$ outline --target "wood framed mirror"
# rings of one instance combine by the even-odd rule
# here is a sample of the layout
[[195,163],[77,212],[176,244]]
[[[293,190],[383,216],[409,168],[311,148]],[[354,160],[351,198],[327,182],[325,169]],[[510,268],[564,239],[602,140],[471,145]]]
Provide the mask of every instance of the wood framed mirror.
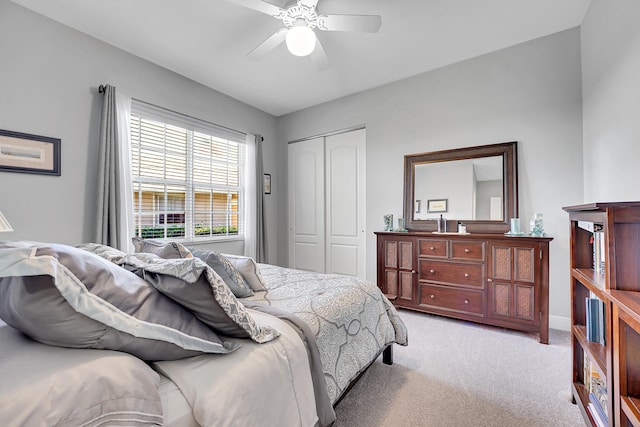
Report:
[[406,227],[411,231],[437,231],[437,220],[441,215],[448,220],[448,231],[455,233],[458,221],[466,224],[468,233],[504,233],[510,230],[510,218],[518,217],[517,142],[504,143],[406,155],[404,162],[404,215]]

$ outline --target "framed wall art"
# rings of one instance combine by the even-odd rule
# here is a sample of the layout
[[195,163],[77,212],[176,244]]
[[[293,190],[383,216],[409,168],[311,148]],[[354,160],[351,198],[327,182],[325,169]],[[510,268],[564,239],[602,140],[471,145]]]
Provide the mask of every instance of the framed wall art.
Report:
[[0,171],[38,174],[60,176],[61,174],[60,165],[61,161],[61,139],[4,130],[0,130]]
[[271,194],[271,174],[264,174],[264,194]]
[[427,207],[427,212],[430,213],[446,213],[448,210],[448,199],[430,199],[432,200],[428,200]]

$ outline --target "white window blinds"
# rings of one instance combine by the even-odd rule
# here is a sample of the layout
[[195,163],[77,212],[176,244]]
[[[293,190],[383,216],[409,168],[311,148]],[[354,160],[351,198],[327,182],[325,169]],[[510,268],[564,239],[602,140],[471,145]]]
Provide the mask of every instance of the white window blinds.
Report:
[[133,100],[131,119],[132,171],[135,235],[146,238],[175,239],[189,241],[226,238],[243,234],[242,202],[244,195],[243,173],[245,160],[245,135],[235,131],[148,104]]

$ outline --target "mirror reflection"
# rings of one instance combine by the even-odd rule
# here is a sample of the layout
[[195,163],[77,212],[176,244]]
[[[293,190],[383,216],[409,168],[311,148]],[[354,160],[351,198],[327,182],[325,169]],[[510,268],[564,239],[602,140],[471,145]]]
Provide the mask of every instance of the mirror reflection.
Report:
[[509,231],[509,219],[518,216],[517,154],[517,141],[405,155],[403,212],[407,230],[431,232],[436,231],[440,215],[447,219],[451,226],[461,222],[465,223],[468,233],[503,233]]
[[414,207],[413,220],[424,220],[435,219],[440,217],[470,220],[479,220],[502,221],[503,215],[504,183],[503,156],[484,157],[433,163],[418,163],[414,165]]

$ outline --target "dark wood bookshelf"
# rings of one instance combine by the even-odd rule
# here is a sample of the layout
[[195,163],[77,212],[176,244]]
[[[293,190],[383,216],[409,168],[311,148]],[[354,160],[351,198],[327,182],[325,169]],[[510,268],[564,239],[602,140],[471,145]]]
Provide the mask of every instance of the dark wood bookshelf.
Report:
[[[584,368],[586,358],[606,382],[608,426],[640,426],[640,202],[611,203],[607,202],[565,207],[565,211],[569,213],[571,232],[571,279],[573,378],[572,390],[574,398],[588,425],[597,426],[588,408],[590,402],[589,391],[585,385]],[[590,342],[586,335],[587,314],[585,299],[593,295],[604,302],[605,344]],[[602,250],[604,254],[605,264],[601,271],[595,271],[594,264],[593,233],[579,226],[580,222],[592,223],[602,227],[604,238]]]

